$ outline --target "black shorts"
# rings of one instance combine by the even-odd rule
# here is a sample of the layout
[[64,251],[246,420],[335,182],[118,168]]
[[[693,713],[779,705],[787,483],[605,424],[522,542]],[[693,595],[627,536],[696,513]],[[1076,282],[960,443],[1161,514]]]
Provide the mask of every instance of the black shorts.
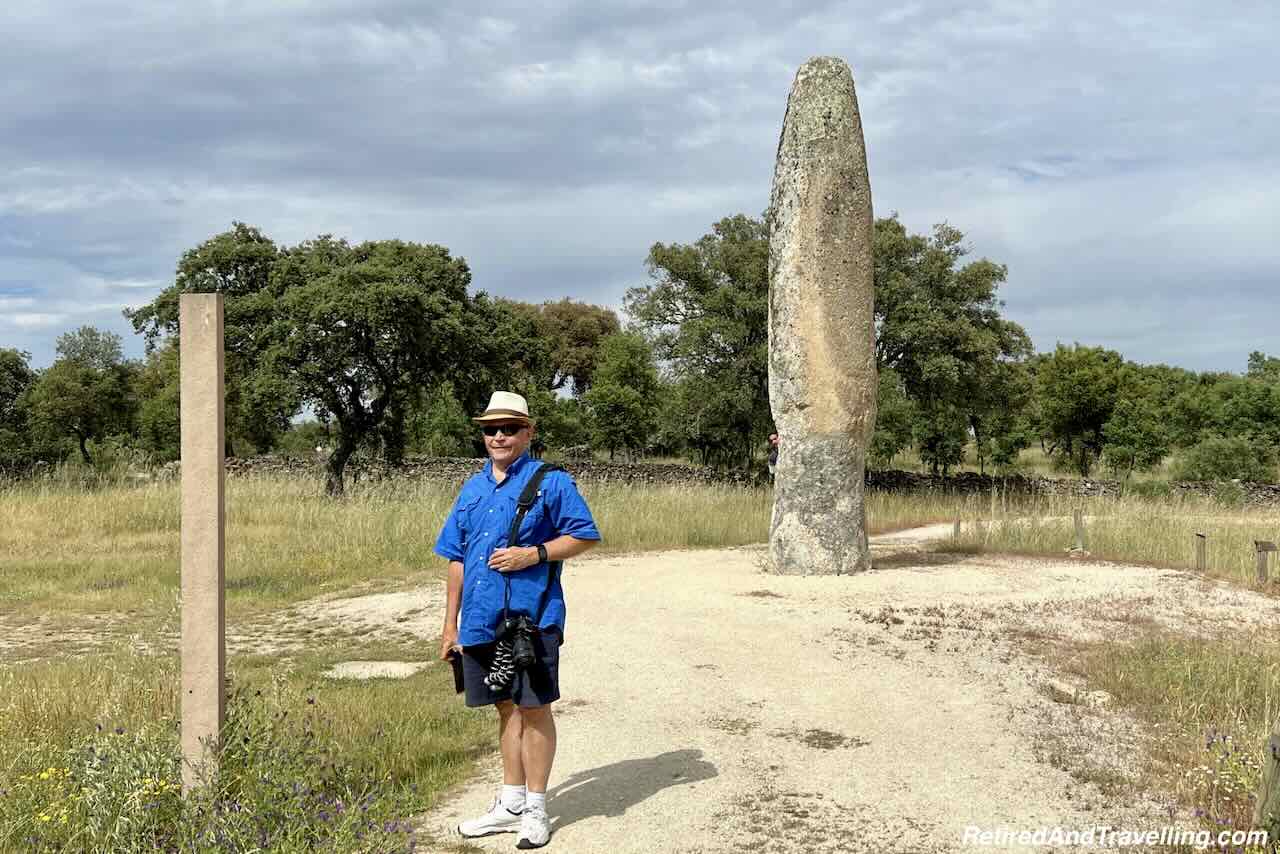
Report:
[[511,699],[520,707],[536,707],[549,704],[559,699],[558,668],[559,650],[563,637],[555,628],[538,632],[534,639],[538,659],[533,666],[515,674],[511,684],[498,691],[491,690],[483,681],[489,671],[495,647],[493,643],[465,647],[462,654],[465,700],[467,707],[480,707]]

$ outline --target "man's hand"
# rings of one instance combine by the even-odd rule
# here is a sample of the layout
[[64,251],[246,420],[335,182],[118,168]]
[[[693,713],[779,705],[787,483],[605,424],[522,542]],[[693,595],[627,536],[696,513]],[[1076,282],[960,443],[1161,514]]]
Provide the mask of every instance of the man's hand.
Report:
[[489,567],[501,572],[512,572],[522,570],[538,563],[538,553],[536,547],[509,547],[494,550],[489,560]]
[[440,653],[441,660],[445,661],[449,660],[457,645],[457,633],[456,629],[452,631],[445,631],[442,637]]

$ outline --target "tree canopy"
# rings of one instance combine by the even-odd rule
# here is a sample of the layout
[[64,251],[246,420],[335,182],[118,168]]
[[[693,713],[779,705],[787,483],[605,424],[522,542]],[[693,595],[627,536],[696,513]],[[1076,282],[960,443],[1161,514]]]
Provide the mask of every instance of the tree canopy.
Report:
[[1023,391],[1026,381],[1017,366],[1031,354],[1031,343],[1023,328],[1001,316],[1002,303],[997,298],[998,287],[1007,279],[1007,268],[984,258],[961,264],[968,252],[961,230],[944,223],[936,226],[929,237],[909,233],[895,215],[875,222],[874,251],[877,368],[892,370],[916,407],[915,438],[922,460],[941,471],[959,462],[971,431],[989,453],[1007,452],[1015,425],[1006,415],[1010,397]]
[[32,431],[36,438],[48,444],[62,437],[73,438],[84,463],[92,465],[93,461],[88,446],[90,442],[99,441],[114,433],[129,434],[132,430],[137,403],[132,380],[137,367],[124,359],[120,336],[86,326],[59,336],[56,347],[58,359],[39,375],[28,392],[27,403]]
[[38,376],[29,366],[30,353],[14,349],[0,348],[0,470],[19,470],[28,464],[31,454],[26,395]]
[[705,459],[749,465],[756,448],[772,428],[767,381],[768,355],[768,233],[764,222],[740,214],[717,221],[710,232],[692,244],[653,244],[647,262],[654,284],[628,289],[624,304],[639,329],[647,333],[657,356],[684,385],[685,417],[696,426],[695,444],[702,446]]
[[473,375],[478,355],[489,349],[484,313],[469,294],[470,272],[464,260],[452,258],[444,247],[389,240],[352,245],[326,235],[283,250],[254,228],[239,224],[184,254],[174,283],[149,304],[128,314],[137,329],[148,336],[149,345],[177,331],[178,296],[185,291],[225,293],[224,318],[229,410],[234,410],[239,431],[258,447],[272,444],[302,405],[337,423],[336,441],[328,462],[328,491],[340,495],[345,465],[360,444],[376,440],[395,451],[403,448],[405,415],[414,390],[434,386],[447,377]]
[[[142,451],[158,462],[178,456],[178,297],[187,291],[224,294],[228,452],[326,448],[329,492],[342,493],[344,467],[356,452],[396,464],[406,453],[483,454],[470,419],[500,387],[524,394],[539,425],[537,449],[590,445],[601,451],[686,456],[710,465],[758,467],[772,426],[768,396],[768,221],[740,214],[723,218],[693,243],[653,243],[646,258],[650,283],[627,290],[623,301],[631,323],[625,329],[612,309],[566,298],[535,303],[472,292],[470,267],[442,246],[386,239],[352,245],[328,235],[285,247],[241,222],[181,254],[172,283],[147,304],[126,313],[147,344],[145,361],[125,360],[119,336],[87,326],[62,335],[53,365],[33,371],[26,353],[0,348],[0,470],[22,471],[42,459],[107,465],[118,448]],[[1077,344],[1034,355],[1026,331],[1005,316],[999,293],[1010,275],[1002,263],[972,255],[961,230],[945,222],[915,235],[895,215],[875,221],[876,353],[880,404],[869,457],[876,466],[892,466],[905,451],[943,475],[964,459],[1001,472],[1016,469],[1023,450],[1036,443],[1060,468],[1091,476],[1101,464],[1121,478],[1166,464],[1178,476],[1260,476],[1280,461],[1280,359],[1254,350],[1241,374],[1129,363],[1119,352]]]

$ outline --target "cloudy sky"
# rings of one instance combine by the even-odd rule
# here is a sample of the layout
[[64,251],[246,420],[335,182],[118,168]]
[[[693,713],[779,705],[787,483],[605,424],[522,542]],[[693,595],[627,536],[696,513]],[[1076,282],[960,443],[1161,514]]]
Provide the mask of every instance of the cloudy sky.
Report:
[[974,253],[1008,264],[1007,314],[1028,329],[1038,350],[1074,341],[1117,348],[1130,358],[1205,369],[1242,371],[1249,350],[1280,351],[1274,293],[1280,289],[1280,75],[1275,71],[1280,5],[1267,2],[888,2],[800,3],[787,0],[489,3],[412,0],[187,0],[178,4],[93,0],[34,0],[0,10],[0,346],[29,350],[36,366],[51,362],[56,335],[86,323],[120,332],[131,355],[143,350],[120,310],[147,301],[170,281],[180,253],[241,219],[286,245],[326,232],[356,240],[394,238],[443,244],[469,261],[477,289],[533,301],[564,296],[620,307],[624,288],[648,281],[643,259],[653,241],[693,241],[723,215],[764,211],[787,93],[796,68],[811,54],[841,55],[855,70],[877,215],[896,211],[916,231],[946,219],[966,232]]

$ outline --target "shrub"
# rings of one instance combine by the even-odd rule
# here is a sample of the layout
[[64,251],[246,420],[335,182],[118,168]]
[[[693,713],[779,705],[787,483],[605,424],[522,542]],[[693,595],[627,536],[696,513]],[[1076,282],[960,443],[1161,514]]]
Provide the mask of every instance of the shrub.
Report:
[[1170,481],[1157,479],[1147,481],[1136,481],[1126,484],[1124,488],[1125,494],[1145,498],[1166,498],[1174,493]]
[[1243,488],[1239,483],[1231,481],[1222,481],[1214,484],[1212,495],[1215,501],[1222,506],[1230,508],[1239,508],[1244,506],[1246,501],[1246,494]]
[[1186,452],[1177,466],[1175,479],[1189,481],[1227,481],[1235,479],[1247,481],[1270,482],[1274,477],[1274,460],[1269,447],[1242,437],[1211,437],[1203,440]]
[[289,709],[278,696],[239,690],[229,698],[220,767],[203,785],[184,798],[181,793],[181,761],[176,729],[170,721],[129,732],[100,726],[60,753],[37,745],[10,774],[0,775],[0,850],[139,852],[163,851],[382,852],[413,850],[412,832],[398,817],[407,811],[405,793],[340,760],[336,741],[310,698],[302,709]]

